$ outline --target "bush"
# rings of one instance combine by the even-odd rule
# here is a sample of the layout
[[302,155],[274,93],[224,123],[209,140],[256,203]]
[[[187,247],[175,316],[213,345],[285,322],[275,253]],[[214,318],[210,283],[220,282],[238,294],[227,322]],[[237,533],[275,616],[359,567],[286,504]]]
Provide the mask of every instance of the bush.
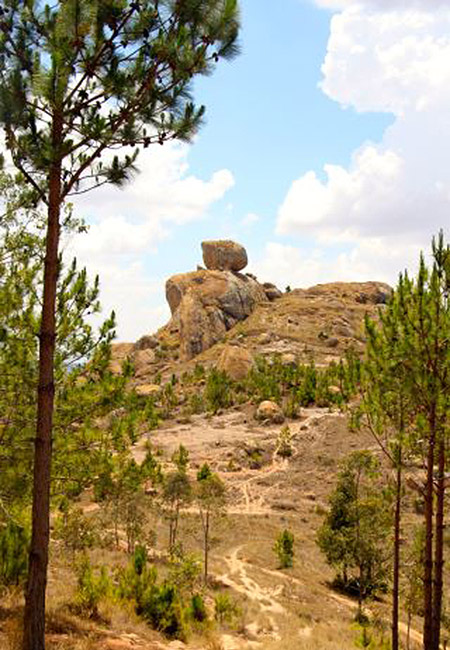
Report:
[[201,595],[197,593],[192,596],[191,603],[189,609],[189,616],[195,621],[201,623],[205,622],[208,619],[206,607],[203,599]]
[[289,427],[290,426],[286,425],[282,427],[278,436],[277,445],[277,454],[282,457],[285,458],[291,457],[293,453],[291,439],[292,441],[292,435]]
[[294,550],[294,535],[286,529],[278,534],[278,536],[273,549],[277,555],[280,563],[280,568],[288,568],[293,566]]
[[107,596],[110,591],[111,585],[109,577],[107,573],[106,567],[102,566],[99,573],[96,575],[90,562],[87,556],[84,556],[78,567],[77,574],[77,588],[74,602],[76,611],[90,618],[98,618],[98,607],[102,599]]
[[26,576],[28,565],[29,536],[28,530],[24,527],[11,521],[10,520],[0,532],[0,583],[7,586],[12,585],[19,585]]
[[230,381],[225,372],[223,372],[213,368],[208,376],[205,391],[205,397],[208,409],[215,414],[221,408],[226,408],[232,404],[230,385]]
[[177,588],[172,584],[168,583],[164,583],[160,586],[154,585],[143,594],[142,607],[141,616],[155,629],[161,632],[170,638],[185,639],[186,637],[185,623],[181,604]]
[[68,506],[67,501],[61,506],[62,515],[56,519],[55,526],[55,537],[63,542],[65,548],[73,553],[91,548],[100,540],[94,523],[85,516],[81,508]]
[[241,614],[240,609],[234,600],[226,593],[218,593],[214,599],[215,611],[214,615],[215,619],[220,625],[224,625],[226,623],[230,624]]

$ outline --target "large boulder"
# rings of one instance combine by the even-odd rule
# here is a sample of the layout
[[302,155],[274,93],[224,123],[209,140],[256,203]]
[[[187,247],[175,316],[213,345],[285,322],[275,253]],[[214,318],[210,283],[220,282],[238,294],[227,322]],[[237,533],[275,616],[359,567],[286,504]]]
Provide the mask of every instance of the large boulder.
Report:
[[246,267],[248,262],[247,254],[245,248],[239,244],[229,240],[219,240],[215,241],[208,241],[202,242],[203,261],[208,270],[218,270],[223,271],[227,270],[236,272],[240,271]]
[[252,355],[247,349],[233,345],[227,345],[223,350],[221,354],[217,365],[218,369],[224,372],[232,379],[236,381],[239,381],[245,378],[254,365],[254,360]]
[[219,271],[202,270],[171,277],[166,284],[166,296],[172,312],[172,320],[176,322],[179,329],[181,357],[189,360],[222,339],[226,332],[238,322],[248,317],[253,311],[256,305],[267,300],[264,290],[258,282],[247,276],[229,271]]

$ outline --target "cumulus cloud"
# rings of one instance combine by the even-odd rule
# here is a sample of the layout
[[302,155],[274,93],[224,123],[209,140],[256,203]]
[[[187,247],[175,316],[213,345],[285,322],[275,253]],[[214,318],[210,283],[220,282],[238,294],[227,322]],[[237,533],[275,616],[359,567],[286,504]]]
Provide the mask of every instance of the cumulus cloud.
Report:
[[[323,77],[321,88],[331,99],[360,112],[390,112],[395,118],[379,143],[365,142],[353,153],[350,166],[326,164],[321,177],[312,170],[293,182],[278,212],[277,233],[312,237],[323,246],[338,242],[345,243],[350,252],[334,259],[334,268],[344,275],[352,266],[357,274],[392,280],[407,260],[415,259],[419,248],[428,248],[431,235],[448,226],[450,213],[450,121],[447,114],[450,101],[450,8],[443,3],[430,1],[374,0],[346,1],[320,0],[321,4],[342,10],[332,17],[326,56],[322,67]],[[393,262],[400,265],[394,270]]]
[[447,0],[315,0],[315,4],[321,7],[336,10],[340,10],[356,6],[361,6],[375,10],[388,10],[397,8],[406,9],[424,9],[428,11],[432,11],[441,7],[448,6]]
[[188,160],[189,146],[177,143],[167,143],[162,147],[145,150],[138,160],[139,174],[132,183],[121,190],[108,185],[74,199],[76,213],[84,217],[89,225],[89,232],[72,237],[66,244],[66,256],[75,255],[81,264],[86,266],[91,275],[99,273],[101,283],[101,299],[106,312],[117,306],[118,334],[120,339],[134,340],[144,333],[154,330],[166,320],[169,314],[164,303],[164,278],[150,275],[145,260],[149,253],[156,252],[158,243],[170,234],[175,228],[205,217],[210,207],[224,196],[234,183],[233,175],[227,169],[217,170],[208,180],[200,179],[189,172]]

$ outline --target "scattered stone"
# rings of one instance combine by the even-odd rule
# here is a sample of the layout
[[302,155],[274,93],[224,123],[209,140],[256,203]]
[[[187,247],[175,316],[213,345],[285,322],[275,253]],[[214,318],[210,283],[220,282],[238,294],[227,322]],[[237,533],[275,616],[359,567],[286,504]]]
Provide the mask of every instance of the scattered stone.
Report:
[[266,296],[271,302],[278,299],[282,297],[282,293],[274,284],[267,282],[263,284],[263,286]]
[[263,345],[269,344],[272,340],[273,338],[273,334],[270,332],[266,332],[262,334],[261,334],[259,338],[259,343]]
[[225,372],[229,377],[235,381],[241,380],[245,378],[254,365],[254,359],[250,352],[245,348],[231,345],[227,345],[223,350],[219,359],[217,366],[218,370]]
[[267,421],[271,423],[280,424],[284,422],[285,418],[283,413],[280,407],[274,402],[269,400],[264,400],[266,401],[261,402],[256,412],[256,416],[255,416],[257,420]]
[[295,367],[297,363],[297,360],[295,354],[290,353],[286,353],[282,355],[281,360],[282,365],[287,366]]
[[215,241],[208,241],[202,242],[203,261],[207,269],[212,270],[219,270],[239,271],[245,268],[248,262],[247,254],[245,248],[239,244],[229,240],[219,240]]
[[145,397],[158,397],[161,392],[161,386],[157,384],[144,384],[135,387],[135,391],[138,396]]

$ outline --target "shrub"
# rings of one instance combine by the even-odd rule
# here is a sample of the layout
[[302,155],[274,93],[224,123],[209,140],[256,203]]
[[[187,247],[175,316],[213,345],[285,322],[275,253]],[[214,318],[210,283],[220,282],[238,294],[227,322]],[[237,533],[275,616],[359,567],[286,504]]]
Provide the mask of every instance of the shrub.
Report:
[[62,514],[55,520],[55,537],[63,542],[65,548],[73,553],[91,548],[100,541],[94,523],[84,515],[82,509],[78,507],[70,507],[65,501],[61,507]]
[[91,618],[98,618],[98,607],[101,601],[110,591],[111,585],[109,577],[107,573],[106,567],[102,566],[99,573],[95,573],[91,564],[87,556],[84,556],[79,565],[77,571],[77,586],[74,604],[77,612]]
[[288,568],[293,566],[294,550],[294,535],[286,529],[284,531],[280,532],[274,545],[273,549],[278,557],[280,564],[280,568]]
[[24,527],[10,520],[0,532],[0,583],[4,585],[17,585],[21,583],[26,576],[28,564],[28,557],[29,537],[28,530]]
[[142,607],[141,615],[155,629],[161,632],[170,638],[185,639],[186,635],[185,624],[182,607],[177,589],[175,585],[168,583],[164,583],[160,586],[154,585],[143,594]]
[[214,603],[215,609],[214,618],[220,625],[224,625],[225,623],[232,624],[235,619],[241,614],[240,609],[235,601],[231,597],[228,593],[220,593],[215,596]]
[[208,409],[215,414],[221,408],[226,408],[231,405],[232,401],[230,385],[230,381],[225,372],[223,372],[213,368],[208,376],[205,389],[205,397]]
[[188,611],[190,616],[194,621],[202,623],[206,621],[208,617],[206,607],[203,599],[201,595],[197,593],[192,596],[191,603]]
[[278,436],[277,445],[277,454],[284,458],[291,457],[293,452],[292,449],[292,435],[289,426],[285,424],[281,429]]

